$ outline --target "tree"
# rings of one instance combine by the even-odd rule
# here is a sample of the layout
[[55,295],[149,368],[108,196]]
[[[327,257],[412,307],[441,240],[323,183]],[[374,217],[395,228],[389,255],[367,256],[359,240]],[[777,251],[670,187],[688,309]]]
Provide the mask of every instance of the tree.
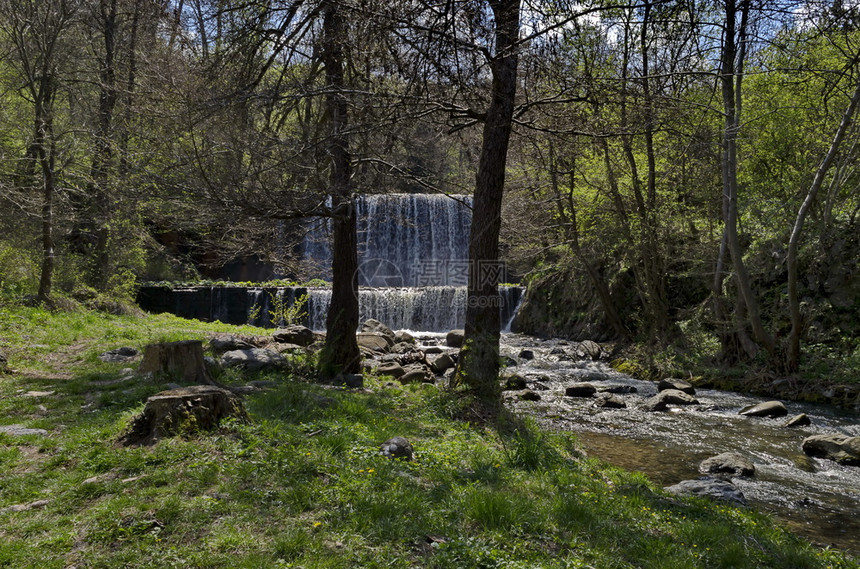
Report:
[[73,52],[71,36],[77,21],[79,6],[75,0],[2,0],[0,10],[4,14],[0,30],[12,49],[9,62],[21,80],[19,94],[31,106],[33,123],[30,140],[22,163],[22,180],[37,179],[41,202],[41,235],[42,261],[37,298],[43,302],[50,302],[55,264],[54,212],[58,177],[58,137],[55,126],[57,99],[61,96],[68,62],[72,59]]

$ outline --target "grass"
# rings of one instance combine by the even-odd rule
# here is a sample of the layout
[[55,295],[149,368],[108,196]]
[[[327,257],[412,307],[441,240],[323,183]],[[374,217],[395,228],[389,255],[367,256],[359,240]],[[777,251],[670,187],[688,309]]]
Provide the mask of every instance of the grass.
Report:
[[[0,375],[0,423],[47,429],[49,435],[0,436],[0,567],[78,568],[155,567],[329,568],[376,567],[477,568],[591,567],[608,568],[842,568],[859,567],[856,561],[835,551],[814,547],[780,529],[768,518],[753,511],[668,496],[639,474],[624,472],[578,454],[571,435],[545,432],[527,422],[496,430],[459,421],[465,400],[423,384],[399,386],[369,378],[365,391],[331,389],[290,376],[269,375],[278,387],[246,398],[251,423],[224,423],[218,432],[165,439],[151,447],[121,447],[114,443],[147,396],[167,386],[138,378],[121,380],[121,364],[101,363],[97,353],[124,345],[140,347],[152,341],[196,338],[237,328],[160,316],[141,318],[113,317],[87,312],[53,314],[36,309],[0,308],[0,339],[14,374]],[[409,438],[417,456],[413,462],[387,460],[378,454],[379,443],[397,434]],[[26,511],[10,511],[8,507],[41,501],[47,503]],[[26,396],[32,391],[54,391],[52,395]]]

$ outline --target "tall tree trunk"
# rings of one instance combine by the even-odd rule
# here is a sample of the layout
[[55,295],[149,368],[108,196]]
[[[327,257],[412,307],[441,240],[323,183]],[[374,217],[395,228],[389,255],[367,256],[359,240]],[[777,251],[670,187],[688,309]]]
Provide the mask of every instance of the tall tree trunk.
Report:
[[54,91],[53,78],[48,76],[41,78],[35,102],[35,125],[34,140],[38,162],[42,173],[42,212],[41,216],[42,236],[42,260],[37,298],[42,302],[49,303],[52,290],[53,275],[55,264],[55,255],[53,233],[53,206],[55,191],[55,178],[54,159],[55,149],[53,137],[53,109]]
[[[723,191],[727,201],[725,225],[727,242],[735,273],[738,290],[744,302],[755,340],[765,348],[775,362],[776,342],[765,329],[761,318],[759,306],[751,285],[749,274],[743,261],[743,252],[739,241],[738,228],[737,139],[740,126],[741,100],[741,88],[745,55],[746,31],[750,8],[747,0],[740,2],[740,13],[734,0],[726,2],[725,12],[726,16],[720,75],[724,112],[723,154],[722,161]],[[739,14],[741,18],[740,29],[737,28],[736,20]]]
[[118,90],[115,65],[118,27],[117,0],[101,0],[99,13],[100,25],[103,35],[104,58],[99,75],[100,80],[97,128],[95,139],[95,149],[91,165],[91,183],[89,200],[91,205],[87,223],[91,225],[93,236],[93,246],[90,252],[88,282],[94,287],[103,289],[108,281],[107,276],[109,272],[109,255],[108,251],[109,231],[105,222],[110,216],[110,198],[109,193],[110,173],[114,156],[113,147],[113,134],[114,112],[118,97]]
[[511,132],[516,90],[518,59],[516,48],[519,32],[520,0],[488,0],[495,19],[495,52],[490,64],[493,76],[490,105],[487,110],[473,202],[473,216],[470,234],[469,257],[470,262],[468,286],[464,345],[457,370],[457,378],[471,388],[480,399],[488,403],[497,404],[500,392],[498,383],[500,323],[500,301],[498,286],[500,274],[499,249],[499,236],[507,154]]
[[357,372],[360,368],[360,354],[356,339],[356,332],[359,324],[357,234],[356,212],[350,190],[351,161],[347,131],[348,123],[348,104],[344,93],[343,44],[345,33],[343,17],[335,0],[325,3],[323,27],[323,55],[328,93],[326,97],[326,112],[330,128],[328,147],[333,216],[332,270],[333,276],[331,301],[326,321],[327,333],[321,363],[321,371],[324,376],[331,377],[341,372]]
[[791,327],[789,335],[785,366],[787,371],[796,371],[799,366],[800,338],[802,325],[798,293],[798,272],[797,261],[800,239],[806,217],[817,196],[819,191],[823,184],[828,171],[836,156],[843,140],[852,123],[855,112],[860,101],[860,82],[858,82],[848,106],[844,112],[840,124],[828,150],[822,162],[817,169],[815,176],[804,201],[799,209],[789,240],[787,256],[787,270],[788,300],[790,313]]

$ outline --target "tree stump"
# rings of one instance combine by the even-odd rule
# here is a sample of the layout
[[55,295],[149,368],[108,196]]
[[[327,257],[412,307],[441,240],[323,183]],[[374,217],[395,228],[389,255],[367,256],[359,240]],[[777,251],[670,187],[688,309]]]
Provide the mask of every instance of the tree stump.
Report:
[[138,369],[142,373],[151,372],[155,374],[165,374],[187,383],[196,383],[207,384],[211,382],[204,363],[202,342],[198,340],[186,340],[174,342],[153,344],[145,346],[142,361]]
[[143,412],[133,419],[127,432],[121,436],[120,441],[124,446],[154,444],[158,439],[182,433],[191,433],[216,429],[223,418],[232,417],[245,421],[247,417],[244,407],[239,397],[225,389],[207,385],[195,385],[161,392],[148,398]]

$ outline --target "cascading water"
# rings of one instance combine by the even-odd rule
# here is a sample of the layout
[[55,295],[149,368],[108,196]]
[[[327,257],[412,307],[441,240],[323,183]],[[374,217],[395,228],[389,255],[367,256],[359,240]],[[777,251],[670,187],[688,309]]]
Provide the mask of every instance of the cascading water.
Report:
[[[464,327],[467,297],[466,288],[468,273],[468,242],[471,216],[470,197],[421,194],[391,194],[360,197],[355,201],[358,215],[359,291],[360,319],[376,318],[394,329],[441,332]],[[235,324],[249,324],[266,327],[282,325],[286,320],[304,322],[315,331],[323,331],[332,291],[321,288],[289,287],[198,287],[173,289],[155,286],[139,288],[138,302],[146,311],[170,312],[179,316]],[[304,263],[309,276],[330,279],[331,252],[329,224],[319,223],[306,236],[303,248]],[[508,331],[522,296],[521,287],[500,287],[500,310],[503,329]],[[304,296],[304,305],[298,302]]]
[[[356,201],[358,218],[359,286],[360,319],[376,318],[393,328],[425,331],[443,331],[464,327],[468,273],[468,239],[471,220],[471,197],[422,194],[361,195]],[[304,245],[304,260],[312,270],[326,269],[313,275],[330,278],[331,255],[329,245],[330,225],[319,224],[307,234]],[[309,326],[315,330],[324,330],[326,313],[330,299],[330,291],[310,289],[307,309]],[[500,287],[500,308],[503,327],[508,330],[522,295],[520,287]]]
[[[403,329],[432,332],[442,332],[462,327],[465,320],[466,298],[466,287],[431,286],[426,287],[392,288],[362,288],[359,293],[360,321],[373,318],[385,323],[393,329]],[[306,309],[308,326],[317,331],[324,331],[326,317],[331,296],[331,291],[327,289],[308,289],[308,297]],[[503,326],[508,329],[521,300],[522,294],[522,287],[500,287],[501,314]]]
[[[465,286],[467,277],[468,239],[471,220],[471,197],[422,194],[361,195],[356,201],[358,223],[359,285],[372,287]],[[320,272],[312,276],[330,278],[330,224],[317,224],[307,235],[304,242],[304,260],[312,269]]]

